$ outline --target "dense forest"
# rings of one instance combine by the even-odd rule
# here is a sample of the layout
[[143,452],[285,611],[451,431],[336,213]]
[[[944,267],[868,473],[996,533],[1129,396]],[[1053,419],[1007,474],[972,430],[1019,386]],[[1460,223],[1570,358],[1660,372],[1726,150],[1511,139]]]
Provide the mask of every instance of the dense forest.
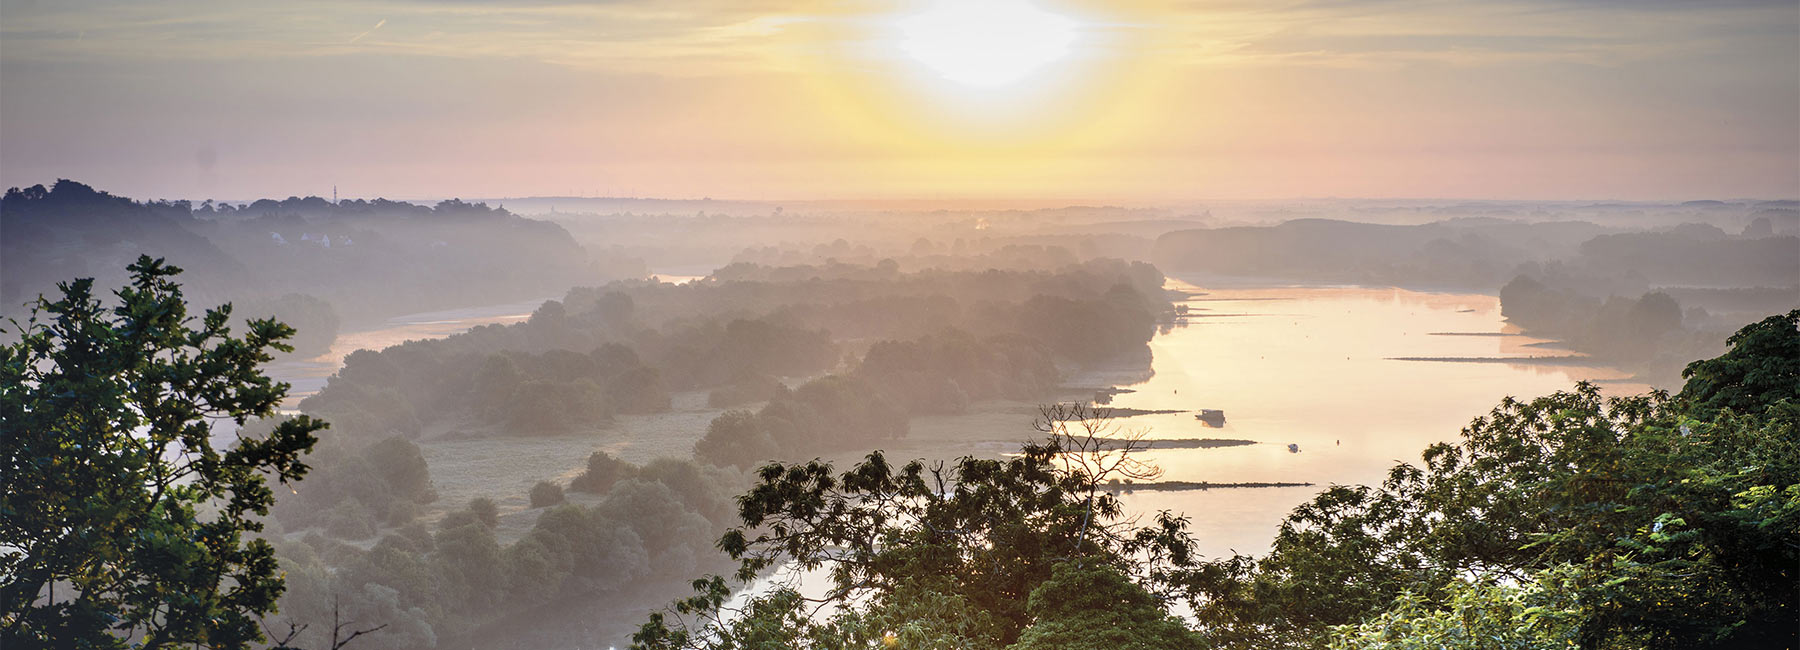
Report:
[[[771,377],[804,378],[842,369],[862,380],[901,381],[909,377],[882,353],[865,372],[856,359],[888,342],[943,346],[955,342],[1002,363],[944,370],[938,377],[964,382],[955,388],[976,395],[1021,394],[1007,382],[1054,382],[1055,378],[1021,380],[1019,367],[1041,372],[1055,361],[1096,362],[1137,353],[1172,309],[1160,288],[1161,276],[1150,266],[1102,260],[1048,272],[1001,271],[900,273],[879,267],[761,270],[730,266],[707,281],[683,285],[632,281],[572,290],[563,300],[546,302],[524,324],[480,327],[461,335],[352,354],[326,388],[300,405],[304,411],[328,415],[358,431],[414,436],[455,422],[455,435],[539,435],[563,432],[579,423],[602,424],[610,414],[666,410],[669,392],[712,388],[728,394]],[[807,271],[794,279],[760,279],[759,276]]]
[[[897,271],[890,266],[730,267],[703,281],[681,285],[633,280],[573,290],[562,300],[546,302],[525,322],[351,355],[323,390],[299,404],[303,413],[333,423],[313,453],[314,470],[300,490],[279,495],[272,509],[275,545],[293,586],[282,601],[282,617],[311,621],[337,607],[360,620],[395,621],[394,627],[359,641],[373,647],[438,647],[482,639],[527,638],[564,646],[597,633],[581,620],[559,615],[568,608],[609,606],[675,590],[689,575],[724,567],[710,543],[732,520],[732,496],[750,481],[746,472],[770,461],[808,459],[826,450],[865,450],[905,436],[913,416],[959,412],[982,399],[1055,400],[1064,369],[1106,362],[1143,363],[1146,343],[1173,314],[1158,271],[1149,265],[1099,260],[1051,271]],[[442,504],[420,444],[448,441],[606,434],[609,422],[622,415],[667,412],[672,394],[697,392],[722,409],[683,460],[664,459],[637,466],[594,451],[578,476],[531,486],[528,526],[504,530],[492,499]]]

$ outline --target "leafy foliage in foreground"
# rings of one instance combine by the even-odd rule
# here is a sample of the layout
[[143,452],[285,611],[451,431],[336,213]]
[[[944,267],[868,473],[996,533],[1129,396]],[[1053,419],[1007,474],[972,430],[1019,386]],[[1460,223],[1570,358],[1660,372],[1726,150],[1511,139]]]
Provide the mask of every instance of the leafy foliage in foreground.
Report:
[[1440,604],[1418,592],[1404,592],[1389,608],[1359,625],[1339,627],[1330,638],[1330,650],[1539,650],[1576,647],[1577,612],[1568,597],[1573,592],[1553,578],[1567,576],[1567,571],[1547,572],[1540,580],[1521,587],[1509,587],[1489,581],[1451,583]]
[[303,416],[283,421],[260,437],[241,436],[227,450],[213,447],[211,421],[229,419],[241,427],[250,418],[272,415],[288,386],[270,381],[259,369],[294,331],[273,320],[252,320],[243,339],[230,336],[231,307],[208,310],[195,327],[173,277],[181,270],[142,256],[130,268],[133,284],[117,291],[118,305],[108,310],[93,295],[91,278],[62,284],[63,298],[54,302],[40,298],[30,321],[18,327],[19,341],[0,349],[0,504],[0,645],[11,647],[154,648],[177,646],[243,648],[262,639],[257,619],[271,611],[284,587],[269,543],[244,536],[257,531],[274,498],[265,480],[296,481],[309,469],[301,460],[326,424]]

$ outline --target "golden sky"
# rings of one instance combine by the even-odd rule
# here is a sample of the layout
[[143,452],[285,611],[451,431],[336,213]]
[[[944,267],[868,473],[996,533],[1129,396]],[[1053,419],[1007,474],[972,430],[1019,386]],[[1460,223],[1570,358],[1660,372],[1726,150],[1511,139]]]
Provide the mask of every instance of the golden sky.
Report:
[[698,2],[619,0],[599,3],[396,0],[352,3],[140,2],[0,2],[0,183],[10,186],[72,178],[136,197],[235,199],[309,194],[400,197],[590,195],[772,199],[849,198],[1039,198],[1136,203],[1216,198],[1367,197],[1602,199],[1792,198],[1800,195],[1800,3],[1745,0],[1226,1]]

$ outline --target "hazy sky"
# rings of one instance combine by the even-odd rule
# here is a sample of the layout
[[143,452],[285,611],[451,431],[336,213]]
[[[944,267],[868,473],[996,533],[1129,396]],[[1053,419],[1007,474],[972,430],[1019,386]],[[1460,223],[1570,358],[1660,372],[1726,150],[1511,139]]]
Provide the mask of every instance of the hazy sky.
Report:
[[1058,0],[941,3],[617,0],[606,2],[389,1],[385,2],[0,2],[0,185],[29,185],[69,177],[138,198],[249,198],[306,194],[422,198],[569,194],[757,198],[1059,198],[1120,201],[1220,198],[1373,197],[1668,199],[1800,196],[1800,2],[1623,0],[1090,2]]

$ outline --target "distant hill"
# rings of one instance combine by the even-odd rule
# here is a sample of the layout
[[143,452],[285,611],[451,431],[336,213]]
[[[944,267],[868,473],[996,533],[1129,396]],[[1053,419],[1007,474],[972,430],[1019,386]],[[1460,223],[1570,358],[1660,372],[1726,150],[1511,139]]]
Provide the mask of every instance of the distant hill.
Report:
[[0,313],[16,315],[40,293],[53,293],[55,283],[76,277],[96,277],[98,286],[118,286],[125,280],[124,267],[140,253],[160,257],[187,270],[183,281],[195,305],[232,301],[260,305],[302,302],[317,311],[320,298],[348,321],[378,319],[403,313],[559,295],[572,286],[644,275],[643,263],[633,260],[594,259],[560,226],[480,204],[447,199],[431,207],[381,199],[332,202],[315,196],[224,204],[134,200],[100,191],[79,182],[62,179],[49,187],[12,188],[0,202]]
[[1192,272],[1305,282],[1387,284],[1495,291],[1522,270],[1553,264],[1575,274],[1643,286],[1792,286],[1800,282],[1800,237],[1773,234],[1771,225],[1731,235],[1712,225],[1686,224],[1655,232],[1628,232],[1583,221],[1528,222],[1468,217],[1415,225],[1386,225],[1324,219],[1296,219],[1275,225],[1181,230],[1163,234],[1155,243],[1151,260],[1169,273]]

